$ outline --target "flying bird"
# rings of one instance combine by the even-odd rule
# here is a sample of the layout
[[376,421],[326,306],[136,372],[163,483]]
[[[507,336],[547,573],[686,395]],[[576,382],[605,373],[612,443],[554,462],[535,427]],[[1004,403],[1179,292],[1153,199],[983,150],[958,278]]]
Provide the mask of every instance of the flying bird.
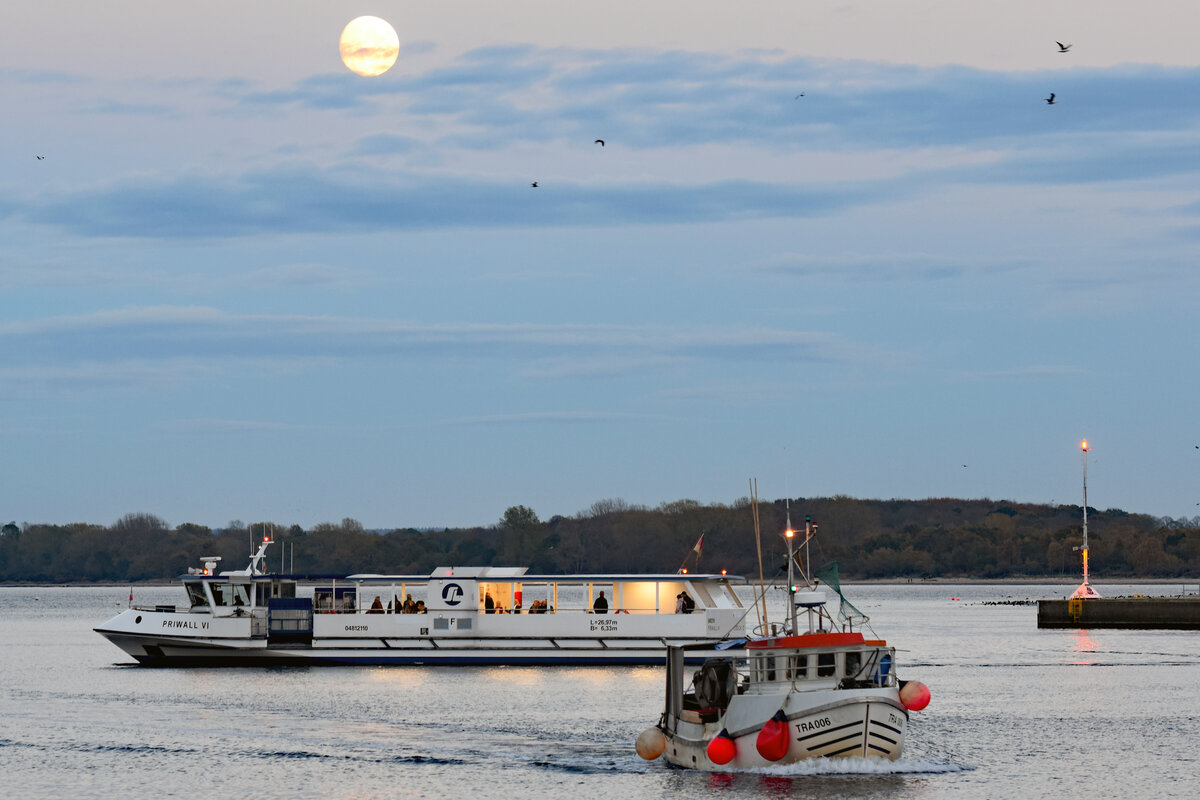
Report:
[[596,143],[600,144],[602,147],[605,146],[605,141],[602,139],[596,139],[595,142]]
[[531,187],[534,188],[538,188],[538,183],[539,182],[535,181],[531,183]]
[[41,155],[37,155],[36,158],[38,160],[44,160],[45,158],[45,156]]
[[1055,104],[1055,93],[1052,92],[1048,98],[1046,98],[1046,104]]
[[1072,46],[1071,44],[1064,44],[1060,42],[1056,42],[1059,48],[1059,53],[1065,53],[1069,51]]
[[805,94],[806,93],[802,92],[798,94],[797,94],[794,99],[798,99],[805,96]]

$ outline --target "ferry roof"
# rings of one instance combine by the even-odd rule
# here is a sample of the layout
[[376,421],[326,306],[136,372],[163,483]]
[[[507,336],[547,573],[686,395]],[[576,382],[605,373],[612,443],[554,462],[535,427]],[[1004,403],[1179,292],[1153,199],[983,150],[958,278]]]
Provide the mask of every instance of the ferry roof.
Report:
[[180,575],[176,579],[186,581],[213,581],[241,579],[237,582],[277,580],[314,581],[341,580],[366,581],[385,581],[415,583],[457,578],[487,582],[568,583],[655,582],[669,583],[687,581],[695,582],[728,581],[735,583],[746,583],[745,576],[710,573],[598,573],[576,574],[528,574],[521,568],[466,567],[462,568],[439,568],[431,574],[379,574],[357,573],[353,574],[265,573],[247,575],[244,571],[231,571],[208,575],[193,573]]

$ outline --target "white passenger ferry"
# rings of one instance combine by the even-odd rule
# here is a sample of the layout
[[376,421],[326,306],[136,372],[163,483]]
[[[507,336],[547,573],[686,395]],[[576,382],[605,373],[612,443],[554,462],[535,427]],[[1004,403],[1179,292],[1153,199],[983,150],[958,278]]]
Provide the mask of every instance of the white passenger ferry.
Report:
[[186,606],[131,607],[94,629],[145,666],[327,664],[511,664],[516,665],[663,664],[667,646],[688,646],[688,660],[701,661],[717,652],[717,646],[742,640],[747,610],[733,589],[745,579],[721,574],[528,575],[524,568],[470,567],[439,568],[429,575],[294,576],[262,572],[268,540],[264,540],[245,570],[216,573],[217,557],[203,558],[204,567],[181,577],[189,601]]

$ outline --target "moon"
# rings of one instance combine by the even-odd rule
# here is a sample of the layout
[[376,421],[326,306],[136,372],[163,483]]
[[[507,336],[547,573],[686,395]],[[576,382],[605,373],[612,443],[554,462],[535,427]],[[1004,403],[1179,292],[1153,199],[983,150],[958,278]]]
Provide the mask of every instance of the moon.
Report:
[[385,20],[372,16],[361,16],[348,23],[342,32],[339,42],[340,55],[345,65],[352,71],[363,76],[378,76],[389,70],[397,60],[399,47],[399,40],[393,27]]

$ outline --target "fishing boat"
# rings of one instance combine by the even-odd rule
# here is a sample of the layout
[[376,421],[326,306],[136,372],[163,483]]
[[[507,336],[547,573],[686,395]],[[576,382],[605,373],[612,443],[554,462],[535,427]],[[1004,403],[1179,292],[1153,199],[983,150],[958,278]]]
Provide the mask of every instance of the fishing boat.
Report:
[[[666,706],[658,724],[637,737],[637,753],[648,760],[662,759],[675,766],[716,771],[795,763],[809,758],[858,756],[898,759],[902,751],[910,713],[929,704],[929,689],[922,683],[897,679],[895,648],[873,635],[869,638],[854,626],[867,624],[868,619],[844,599],[835,567],[812,580],[797,562],[790,516],[785,534],[789,546],[788,619],[775,623],[768,621],[764,602],[756,637],[748,639],[741,653],[708,658],[688,681],[685,668],[687,646],[669,646],[666,659]],[[841,600],[836,617],[828,609],[827,587]],[[808,518],[805,527],[805,551],[817,528]]]
[[490,664],[532,665],[661,664],[667,647],[687,647],[685,659],[697,663],[719,652],[717,646],[744,639],[747,608],[733,589],[745,578],[720,574],[626,574],[532,575],[524,568],[484,567],[440,567],[428,575],[376,575],[316,576],[267,573],[263,565],[270,538],[265,538],[244,570],[217,572],[219,557],[204,557],[201,566],[180,577],[187,596],[186,605],[133,605],[94,629],[145,666],[415,664],[439,665]]

